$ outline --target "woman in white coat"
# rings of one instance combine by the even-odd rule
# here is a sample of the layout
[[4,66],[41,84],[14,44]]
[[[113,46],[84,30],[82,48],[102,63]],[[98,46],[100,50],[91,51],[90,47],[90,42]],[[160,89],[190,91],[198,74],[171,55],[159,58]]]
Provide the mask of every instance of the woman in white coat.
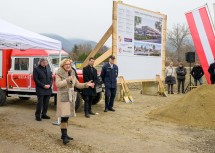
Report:
[[170,62],[169,66],[167,67],[165,73],[166,75],[165,82],[168,86],[168,94],[174,94],[173,91],[173,84],[176,84],[175,73],[175,69],[173,67],[173,62]]
[[60,68],[57,70],[56,75],[56,85],[58,89],[57,96],[57,116],[60,117],[61,117],[61,122],[60,126],[62,135],[61,138],[63,140],[63,144],[67,144],[69,141],[74,139],[70,137],[67,134],[68,120],[71,115],[72,117],[76,116],[75,111],[75,107],[76,95],[74,89],[74,87],[79,88],[79,89],[91,87],[94,88],[94,83],[93,83],[90,81],[86,83],[78,83],[80,82],[76,79],[74,71],[71,68],[72,61],[69,59],[65,59],[61,61]]

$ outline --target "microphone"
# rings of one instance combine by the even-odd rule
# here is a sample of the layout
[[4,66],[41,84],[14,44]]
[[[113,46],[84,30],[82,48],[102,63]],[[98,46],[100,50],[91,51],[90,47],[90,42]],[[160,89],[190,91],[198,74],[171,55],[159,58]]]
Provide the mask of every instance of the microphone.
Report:
[[71,71],[69,71],[68,74],[68,76],[71,76]]
[[[68,73],[68,76],[71,76],[72,75],[70,70]],[[70,84],[72,84],[72,81],[70,81]]]

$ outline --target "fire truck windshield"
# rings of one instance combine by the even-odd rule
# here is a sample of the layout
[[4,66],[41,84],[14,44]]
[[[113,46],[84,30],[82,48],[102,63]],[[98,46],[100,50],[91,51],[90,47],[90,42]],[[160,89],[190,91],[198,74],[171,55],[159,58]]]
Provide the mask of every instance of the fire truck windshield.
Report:
[[[49,56],[51,61],[51,62],[54,67],[59,67],[59,56],[55,55],[51,55]],[[61,56],[61,60],[66,59],[64,58],[68,58],[68,56]]]

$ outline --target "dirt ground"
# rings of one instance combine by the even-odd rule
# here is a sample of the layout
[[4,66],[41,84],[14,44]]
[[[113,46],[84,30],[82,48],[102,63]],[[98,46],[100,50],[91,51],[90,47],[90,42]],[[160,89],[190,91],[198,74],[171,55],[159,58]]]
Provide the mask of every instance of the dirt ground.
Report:
[[60,127],[58,126],[52,125],[52,122],[57,120],[55,108],[52,98],[48,113],[51,117],[51,120],[42,120],[42,122],[35,122],[34,115],[36,101],[35,97],[28,101],[22,101],[17,98],[8,98],[8,103],[6,106],[0,107],[0,153],[101,153],[172,153],[215,153],[215,131],[211,129],[206,129],[194,127],[180,126],[176,124],[162,122],[148,117],[149,112],[184,96],[183,94],[176,94],[166,97],[141,95],[139,90],[132,90],[132,94],[136,102],[127,104],[119,101],[115,101],[115,106],[116,112],[110,112],[104,113],[104,100],[93,107],[93,111],[100,114],[93,116],[90,118],[85,118],[83,112],[83,108],[77,113],[77,117],[73,118],[70,118],[68,132],[75,139],[68,144],[63,146],[60,136]]

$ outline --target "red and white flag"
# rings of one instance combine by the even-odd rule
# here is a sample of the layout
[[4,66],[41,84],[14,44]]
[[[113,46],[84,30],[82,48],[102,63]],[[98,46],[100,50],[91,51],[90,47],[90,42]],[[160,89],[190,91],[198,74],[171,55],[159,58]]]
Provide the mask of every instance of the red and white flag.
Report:
[[197,54],[203,69],[208,83],[210,84],[210,76],[208,72],[209,65],[214,62],[215,52],[215,38],[213,26],[209,13],[207,5],[206,5],[199,8],[185,14],[189,27],[192,37],[196,50]]

